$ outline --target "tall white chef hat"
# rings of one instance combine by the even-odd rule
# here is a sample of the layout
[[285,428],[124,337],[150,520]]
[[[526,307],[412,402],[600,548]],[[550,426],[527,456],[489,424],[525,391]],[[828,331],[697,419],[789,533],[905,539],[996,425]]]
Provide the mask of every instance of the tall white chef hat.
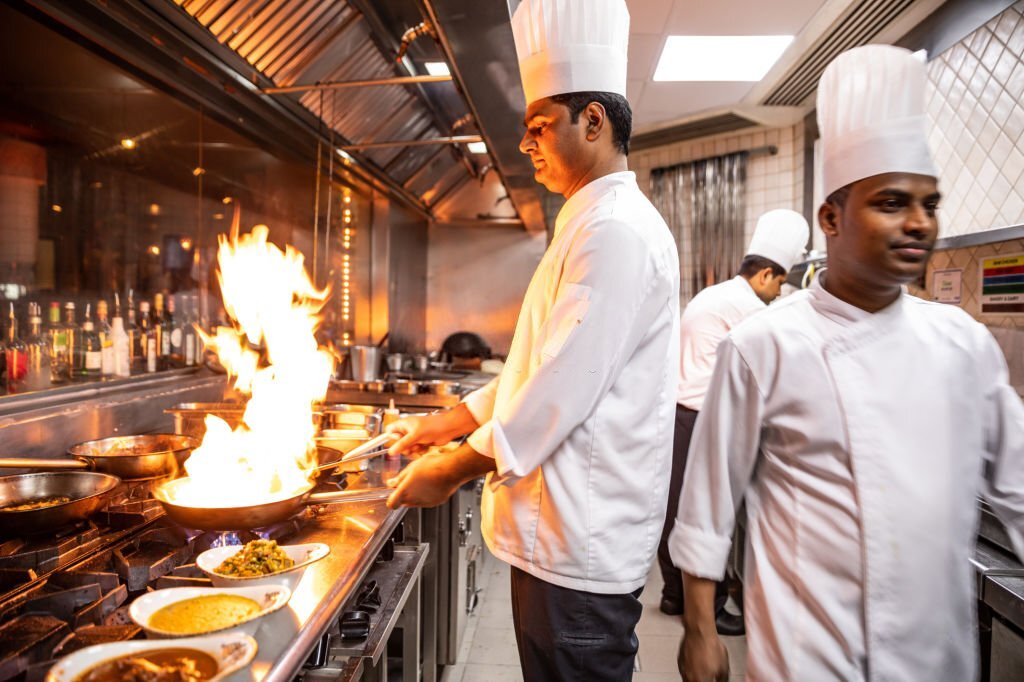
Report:
[[926,70],[923,61],[906,49],[885,45],[868,45],[846,51],[831,62],[822,75],[817,92],[817,112],[823,157],[823,187],[825,196],[855,181],[883,173],[896,172],[920,174],[936,177],[938,173],[928,148],[925,109]]
[[527,104],[553,95],[587,91],[601,91],[626,96],[629,13],[624,0],[522,0],[511,18],[522,81]]
[[775,262],[788,272],[800,259],[804,252],[810,233],[808,223],[800,213],[787,209],[776,209],[764,213],[759,219],[746,255],[757,255]]

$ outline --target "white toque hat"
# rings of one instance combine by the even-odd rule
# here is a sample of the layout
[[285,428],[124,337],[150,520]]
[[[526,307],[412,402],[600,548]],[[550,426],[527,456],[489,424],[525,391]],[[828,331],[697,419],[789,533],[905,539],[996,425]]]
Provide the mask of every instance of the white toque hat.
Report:
[[831,62],[822,75],[817,92],[817,112],[823,161],[823,190],[826,197],[852,182],[883,173],[896,172],[938,176],[927,142],[927,119],[925,115],[925,93],[928,82],[924,61],[908,50],[888,45],[868,45],[846,51]]
[[801,214],[789,209],[776,209],[764,213],[759,219],[746,255],[754,255],[769,259],[788,271],[802,258],[810,233],[808,223]]
[[624,0],[522,0],[512,16],[512,25],[522,82],[527,104],[553,95],[587,91],[611,92],[625,97],[627,78],[627,52],[629,29],[629,13]]

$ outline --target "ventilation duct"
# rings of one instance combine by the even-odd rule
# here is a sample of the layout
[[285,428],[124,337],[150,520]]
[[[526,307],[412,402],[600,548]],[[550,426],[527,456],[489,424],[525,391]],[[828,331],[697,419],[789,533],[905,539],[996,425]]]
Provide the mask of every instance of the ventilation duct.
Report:
[[869,43],[906,10],[914,4],[914,0],[863,0],[853,5],[806,53],[801,60],[792,68],[775,88],[760,103],[769,106],[801,106],[814,94],[821,75],[827,65],[839,54],[849,49]]

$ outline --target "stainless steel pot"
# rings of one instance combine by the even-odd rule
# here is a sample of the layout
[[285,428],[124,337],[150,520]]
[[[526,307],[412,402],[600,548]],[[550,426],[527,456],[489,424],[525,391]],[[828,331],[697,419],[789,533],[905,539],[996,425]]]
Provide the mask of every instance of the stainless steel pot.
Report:
[[361,382],[372,382],[380,379],[380,349],[375,346],[352,346],[350,352],[350,360],[352,371],[352,379]]

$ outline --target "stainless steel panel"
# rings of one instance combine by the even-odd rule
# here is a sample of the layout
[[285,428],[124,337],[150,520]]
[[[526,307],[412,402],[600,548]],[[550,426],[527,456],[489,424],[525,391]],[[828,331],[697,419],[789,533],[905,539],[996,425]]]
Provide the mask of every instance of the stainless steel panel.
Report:
[[140,388],[127,385],[116,391],[101,392],[89,398],[71,397],[66,402],[49,405],[6,416],[0,426],[0,439],[5,453],[13,456],[43,458],[58,456],[76,443],[122,434],[127,435],[154,432],[169,432],[173,430],[173,419],[163,411],[181,402],[200,402],[217,400],[222,396],[225,383],[224,376],[186,377],[177,376],[151,382]]
[[999,620],[993,619],[990,677],[990,682],[1020,682],[1024,677],[1024,633],[1007,626]]

